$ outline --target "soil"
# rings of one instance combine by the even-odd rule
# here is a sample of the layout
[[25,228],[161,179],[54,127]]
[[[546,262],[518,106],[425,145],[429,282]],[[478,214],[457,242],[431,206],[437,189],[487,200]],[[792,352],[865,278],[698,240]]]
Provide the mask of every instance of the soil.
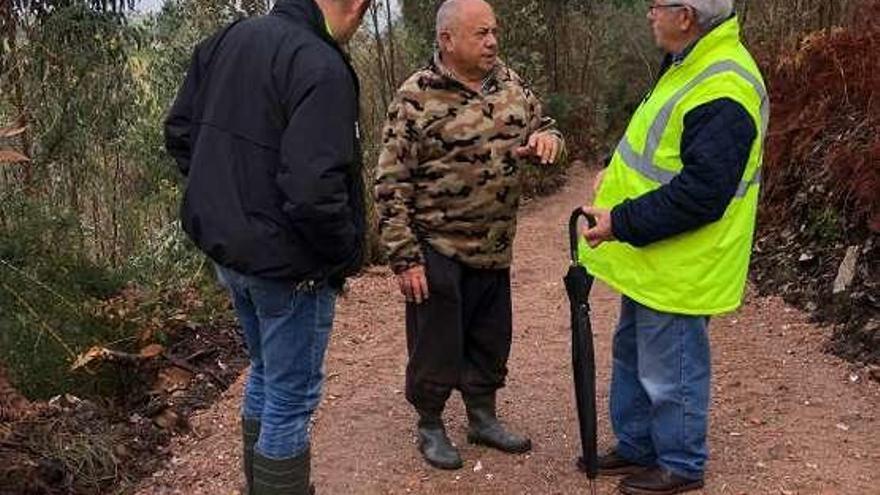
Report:
[[[532,437],[535,447],[529,455],[511,456],[466,444],[463,405],[456,394],[450,402],[445,415],[451,437],[459,445],[466,464],[460,471],[444,472],[427,467],[415,449],[415,415],[402,394],[406,356],[402,302],[391,274],[384,268],[373,269],[351,283],[350,291],[338,304],[336,325],[328,355],[325,395],[313,427],[313,478],[319,493],[332,494],[562,494],[589,493],[586,479],[576,471],[573,460],[579,448],[570,367],[570,337],[568,307],[561,278],[567,266],[565,226],[571,208],[588,200],[584,195],[592,178],[592,171],[573,168],[567,185],[556,195],[528,204],[521,213],[512,278],[515,318],[515,332],[508,385],[500,394],[500,414],[507,423]],[[833,329],[811,323],[809,316],[776,297],[760,297],[751,289],[739,312],[711,321],[714,370],[710,433],[711,458],[703,494],[877,494],[880,480],[880,384],[868,376],[873,372],[823,352]],[[201,494],[237,494],[241,485],[238,413],[243,375],[213,407],[193,416],[191,433],[174,439],[170,462],[139,485],[138,495]],[[611,341],[620,297],[601,284],[593,289],[591,318],[597,354],[600,451],[613,445],[607,410]],[[600,479],[597,494],[616,493],[616,478]]]
[[880,366],[880,97],[880,67],[876,54],[880,48],[880,25],[875,20],[880,11],[879,0],[865,0],[850,27],[818,31],[804,36],[796,48],[782,51],[768,47],[757,52],[768,83],[772,112],[766,152],[760,214],[752,277],[761,293],[782,295],[786,301],[812,314],[818,321],[836,324],[828,349],[841,357],[871,367]]
[[239,376],[247,364],[237,327],[227,324],[193,327],[182,326],[169,333],[168,347],[158,356],[135,363],[103,363],[96,366],[114,367],[112,371],[123,372],[135,378],[124,397],[90,400],[67,394],[45,402],[28,402],[15,393],[0,372],[0,495],[55,495],[120,493],[137,481],[157,471],[172,456],[169,446],[175,433],[186,433],[189,429],[188,419],[195,411],[213,405]]

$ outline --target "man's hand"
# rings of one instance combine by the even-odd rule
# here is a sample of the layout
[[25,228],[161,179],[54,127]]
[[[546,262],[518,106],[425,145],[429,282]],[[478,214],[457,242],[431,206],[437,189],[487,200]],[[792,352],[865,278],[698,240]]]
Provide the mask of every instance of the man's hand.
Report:
[[590,247],[595,248],[604,242],[614,240],[612,225],[612,219],[610,210],[603,209],[585,206],[581,209],[585,213],[594,217],[596,221],[596,226],[591,228],[587,227],[583,227],[582,234]]
[[562,145],[561,139],[555,134],[551,132],[535,132],[529,137],[527,145],[519,147],[515,150],[516,157],[525,158],[534,157],[540,159],[541,164],[547,165],[555,163],[560,153]]
[[419,304],[428,299],[429,295],[428,284],[424,266],[417,265],[401,272],[397,276],[401,292],[405,297],[407,302],[412,302]]

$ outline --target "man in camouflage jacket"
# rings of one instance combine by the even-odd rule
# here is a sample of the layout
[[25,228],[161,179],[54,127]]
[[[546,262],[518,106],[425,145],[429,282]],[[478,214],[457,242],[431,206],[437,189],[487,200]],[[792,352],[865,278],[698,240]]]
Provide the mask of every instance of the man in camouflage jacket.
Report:
[[461,391],[469,419],[468,440],[515,454],[531,450],[531,440],[507,431],[496,418],[495,393],[504,385],[512,333],[510,269],[521,189],[520,169],[527,158],[551,165],[563,152],[564,142],[550,119],[543,117],[539,100],[514,72],[497,59],[497,23],[491,7],[482,0],[446,0],[437,13],[438,50],[430,64],[403,83],[389,109],[377,174],[376,195],[382,241],[407,301],[406,322],[409,357],[406,376],[406,395],[418,412],[419,447],[426,460],[435,467],[454,470],[462,466],[462,459],[447,436],[440,415],[453,388]]

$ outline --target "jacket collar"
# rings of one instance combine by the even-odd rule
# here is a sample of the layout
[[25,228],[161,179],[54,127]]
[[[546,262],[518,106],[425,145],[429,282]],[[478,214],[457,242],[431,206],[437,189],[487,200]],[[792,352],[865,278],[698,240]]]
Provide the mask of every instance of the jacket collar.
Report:
[[740,24],[738,18],[735,13],[728,18],[720,22],[692,43],[681,52],[676,54],[667,53],[663,58],[657,80],[658,80],[672,67],[681,65],[691,60],[702,56],[720,44],[731,43],[738,43],[740,40]]
[[703,53],[722,43],[739,42],[740,38],[740,26],[739,21],[735,13],[729,17],[715,25],[688,46],[680,53],[667,55],[668,62],[674,65],[682,64],[691,55],[699,56]]
[[298,24],[304,24],[318,36],[334,48],[341,56],[354,81],[356,92],[360,93],[360,85],[358,76],[352,65],[349,56],[329,33],[324,15],[314,0],[278,0],[269,15],[277,15]]
[[[483,94],[490,93],[496,91],[505,80],[503,76],[506,71],[506,67],[500,58],[492,69],[483,79],[481,83],[481,89]],[[455,83],[470,90],[464,83],[460,81],[454,73],[446,66],[441,57],[439,51],[435,51],[427,67],[436,75],[447,80]]]
[[297,23],[305,24],[323,38],[336,44],[335,40],[329,35],[325,26],[327,25],[322,11],[314,0],[278,0],[270,14],[284,17]]

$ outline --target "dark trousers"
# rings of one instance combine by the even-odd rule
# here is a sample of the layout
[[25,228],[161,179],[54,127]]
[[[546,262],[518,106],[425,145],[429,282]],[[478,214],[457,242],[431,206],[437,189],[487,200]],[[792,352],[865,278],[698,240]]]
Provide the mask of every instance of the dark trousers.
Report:
[[452,390],[458,388],[465,400],[493,395],[505,382],[512,335],[512,312],[509,269],[486,270],[469,267],[427,248],[425,252],[427,276],[430,298],[421,304],[407,303],[406,321],[409,358],[406,374],[406,397],[419,411],[435,414],[441,413]]

